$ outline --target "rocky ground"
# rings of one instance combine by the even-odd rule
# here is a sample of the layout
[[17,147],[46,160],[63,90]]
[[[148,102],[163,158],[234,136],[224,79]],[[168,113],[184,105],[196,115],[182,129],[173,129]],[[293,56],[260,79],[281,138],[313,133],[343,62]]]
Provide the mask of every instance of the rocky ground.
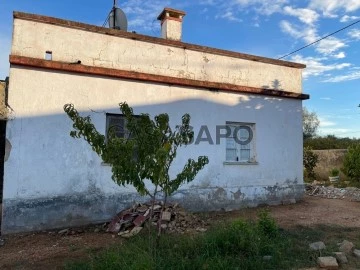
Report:
[[328,186],[320,185],[316,184],[307,184],[306,187],[306,194],[310,196],[316,196],[324,198],[333,199],[340,199],[360,202],[360,189],[353,187],[341,188],[337,188],[332,186]]
[[[66,261],[86,258],[90,252],[98,251],[111,246],[125,244],[127,240],[117,235],[118,233],[108,233],[109,223],[83,228],[68,228],[61,230],[8,236],[4,237],[4,245],[0,247],[0,269],[62,269]],[[360,228],[360,206],[359,202],[342,199],[328,199],[312,195],[314,196],[305,196],[304,200],[292,205],[286,205],[265,207],[276,220],[280,227],[293,230],[301,230],[301,228],[317,228],[324,225],[334,227],[339,235],[338,241],[348,240],[354,243],[351,253],[345,255],[352,260],[355,260],[354,249],[360,249],[360,235],[357,228]],[[188,233],[187,229],[191,228],[191,233],[200,233],[197,228],[205,229],[220,221],[240,218],[249,219],[255,219],[258,212],[265,208],[245,209],[237,211],[195,214],[186,213],[182,215],[183,210],[172,205],[170,219],[165,224],[173,222],[175,230],[179,230],[179,232]],[[330,252],[341,252],[338,247],[328,246],[329,234],[319,239],[315,236],[309,238],[309,244],[316,241],[323,241]],[[140,212],[136,208],[144,205],[137,205],[134,210],[137,217]],[[341,266],[341,269],[357,269],[350,266]],[[163,218],[168,219],[168,215]],[[331,254],[336,258],[336,254]]]
[[186,211],[176,203],[174,204],[169,203],[164,206],[161,202],[149,203],[139,204],[135,204],[130,208],[122,211],[116,215],[107,227],[107,232],[116,233],[122,237],[129,238],[139,233],[147,223],[165,232],[173,233],[172,232],[183,234],[196,231],[201,232],[207,231],[206,226],[209,224],[200,218]]

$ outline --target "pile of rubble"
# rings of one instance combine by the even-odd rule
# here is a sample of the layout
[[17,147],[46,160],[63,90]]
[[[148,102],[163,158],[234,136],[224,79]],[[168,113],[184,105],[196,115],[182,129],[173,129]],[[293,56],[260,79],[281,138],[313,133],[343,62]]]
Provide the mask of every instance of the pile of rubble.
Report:
[[351,201],[360,201],[360,189],[352,187],[342,188],[338,188],[331,186],[325,186],[309,184],[305,186],[305,190],[306,194],[312,196],[317,196],[325,198],[334,199],[343,199]]
[[[131,237],[139,233],[143,229],[144,225],[150,223],[154,226],[160,226],[163,231],[176,232],[181,234],[192,231],[205,232],[208,225],[206,222],[187,212],[176,203],[174,204],[168,204],[163,208],[162,204],[157,202],[153,207],[153,211],[151,211],[152,205],[151,203],[137,204],[130,208],[122,211],[115,216],[108,226],[107,231],[112,233],[116,233],[121,236],[127,238]],[[151,212],[153,212],[153,215],[150,221]]]

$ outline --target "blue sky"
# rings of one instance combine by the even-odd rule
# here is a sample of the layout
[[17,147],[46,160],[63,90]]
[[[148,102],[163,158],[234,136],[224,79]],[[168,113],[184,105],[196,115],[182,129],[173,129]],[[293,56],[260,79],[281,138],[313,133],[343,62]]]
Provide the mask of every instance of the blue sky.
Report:
[[[278,58],[317,39],[360,19],[360,0],[230,0],[226,1],[214,0],[185,1],[165,0],[133,0],[125,1],[119,0],[119,5],[127,14],[129,22],[129,30],[153,36],[160,36],[160,27],[156,17],[165,6],[184,10],[187,14],[184,20],[183,31],[183,41],[213,47],[274,58]],[[295,54],[286,58],[286,60],[304,63],[309,67],[304,71],[303,90],[311,95],[311,99],[303,103],[308,109],[317,113],[321,121],[320,135],[333,134],[339,136],[360,137],[360,97],[360,23]],[[102,25],[112,5],[113,0],[75,0],[50,1],[46,0],[0,0],[0,78],[7,77],[9,68],[8,59],[10,49],[12,26],[12,14],[14,10],[50,16],[98,25]]]

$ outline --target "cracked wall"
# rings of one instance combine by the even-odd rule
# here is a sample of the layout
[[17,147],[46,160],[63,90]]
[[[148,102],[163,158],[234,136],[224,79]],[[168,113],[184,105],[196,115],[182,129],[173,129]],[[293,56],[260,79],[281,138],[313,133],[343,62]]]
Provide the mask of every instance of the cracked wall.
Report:
[[256,123],[256,137],[257,165],[225,165],[226,145],[223,140],[219,145],[210,145],[205,142],[180,149],[171,171],[173,176],[182,169],[188,158],[196,158],[201,154],[209,157],[210,162],[194,181],[181,187],[180,191],[172,197],[189,209],[198,211],[228,209],[234,209],[267,203],[271,204],[280,203],[284,200],[297,199],[302,195],[302,106],[301,100],[273,98],[263,96],[216,92],[190,88],[124,80],[110,79],[103,77],[78,75],[62,72],[49,72],[45,70],[14,67],[10,70],[10,92],[9,101],[17,117],[7,122],[7,138],[12,147],[10,155],[5,163],[3,231],[5,233],[80,225],[107,220],[116,212],[140,199],[131,186],[119,187],[111,179],[111,167],[103,165],[101,160],[84,140],[75,140],[68,135],[73,125],[63,111],[63,104],[72,102],[82,115],[91,117],[95,126],[101,133],[105,133],[106,113],[120,113],[116,103],[127,101],[134,109],[135,114],[146,112],[153,116],[163,112],[169,113],[172,126],[179,124],[184,113],[191,114],[191,123],[197,133],[201,125],[207,125],[212,138],[216,137],[216,125],[222,125],[229,121]]
[[[180,202],[188,209],[198,211],[227,210],[263,204],[276,204],[301,198],[303,190],[302,149],[302,100],[218,91],[132,80],[119,79],[12,65],[10,69],[10,81],[9,100],[12,116],[7,125],[7,141],[8,153],[5,164],[2,232],[6,233],[47,229],[82,225],[107,220],[118,211],[136,201],[148,199],[139,197],[132,186],[119,186],[111,180],[111,171],[83,140],[75,140],[68,135],[73,125],[63,111],[63,104],[73,103],[82,116],[89,115],[98,131],[105,134],[106,113],[119,113],[117,103],[125,101],[134,108],[135,114],[147,113],[151,116],[167,112],[174,127],[180,123],[182,115],[189,112],[195,133],[203,125],[207,126],[212,137],[216,138],[216,126],[231,122],[256,123],[256,165],[226,165],[226,141],[214,146],[204,142],[197,145],[190,145],[179,150],[171,171],[172,176],[181,171],[188,158],[196,158],[200,155],[208,156],[210,163],[197,176],[193,182],[183,185],[172,199]],[[269,64],[221,55],[101,34],[88,31],[23,20],[15,18],[12,54],[22,56],[44,59],[46,51],[52,51],[52,60],[74,63],[80,60],[83,65],[96,66],[161,75],[263,88],[276,83],[277,88],[301,94],[301,69]]]
[[83,65],[111,68],[160,75],[204,81],[233,84],[259,88],[271,88],[276,80],[280,90],[298,93],[302,93],[302,69],[269,64],[210,53],[194,51],[188,49],[150,43],[81,30],[62,27],[38,22],[23,20],[16,18],[14,24],[13,46],[11,52],[14,55],[44,59],[45,51],[53,51],[53,61],[61,61],[69,63],[73,63],[80,60]]

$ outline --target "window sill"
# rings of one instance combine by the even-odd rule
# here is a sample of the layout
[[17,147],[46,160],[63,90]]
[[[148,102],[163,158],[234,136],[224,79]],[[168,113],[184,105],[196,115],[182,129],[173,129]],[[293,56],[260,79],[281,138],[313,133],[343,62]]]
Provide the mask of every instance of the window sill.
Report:
[[244,162],[230,161],[226,161],[222,163],[225,165],[257,165],[260,163],[256,162]]

